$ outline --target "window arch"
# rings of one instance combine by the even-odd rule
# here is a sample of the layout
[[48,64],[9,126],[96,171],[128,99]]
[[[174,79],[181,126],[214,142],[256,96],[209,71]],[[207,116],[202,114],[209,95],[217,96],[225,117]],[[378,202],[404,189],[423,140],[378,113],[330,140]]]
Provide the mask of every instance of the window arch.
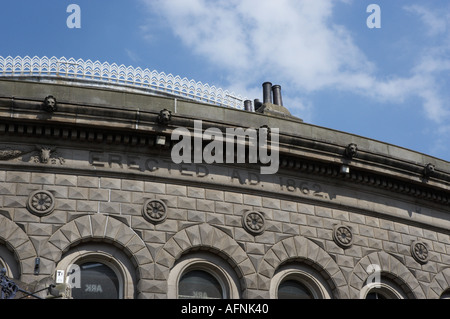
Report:
[[122,299],[135,298],[135,293],[136,279],[135,268],[127,255],[126,255],[117,247],[102,243],[86,243],[75,247],[69,250],[63,257],[57,266],[56,270],[63,270],[65,275],[65,282],[72,285],[71,294],[74,299]]
[[275,299],[330,299],[332,295],[332,292],[326,280],[311,266],[304,264],[291,263],[282,266],[277,270],[272,278],[270,285],[270,298]]
[[201,252],[190,253],[186,254],[179,259],[170,271],[168,279],[168,299],[174,299],[240,299],[240,281],[230,264],[218,256],[213,254],[199,251]]

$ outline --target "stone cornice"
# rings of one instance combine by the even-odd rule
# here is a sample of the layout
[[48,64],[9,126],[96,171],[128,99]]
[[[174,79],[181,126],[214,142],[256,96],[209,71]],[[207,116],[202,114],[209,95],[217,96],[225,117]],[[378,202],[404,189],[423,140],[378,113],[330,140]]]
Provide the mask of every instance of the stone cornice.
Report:
[[[156,145],[157,135],[165,135],[170,140],[171,131],[177,127],[193,128],[193,121],[204,117],[192,115],[202,113],[194,110],[185,111],[187,105],[180,105],[176,111],[177,101],[169,98],[146,97],[146,101],[154,103],[141,108],[139,104],[133,108],[110,106],[105,95],[99,103],[82,103],[71,97],[58,97],[58,110],[50,114],[43,109],[43,101],[47,92],[39,93],[43,99],[30,98],[29,92],[18,96],[17,92],[30,88],[31,83],[13,82],[15,91],[10,93],[3,91],[0,97],[0,135],[17,136],[40,139],[48,139],[48,143],[63,143],[68,141],[80,143],[102,143],[114,145],[157,147],[163,152],[169,152],[170,144],[166,148]],[[307,137],[294,131],[289,131],[280,124],[280,168],[318,175],[364,184],[394,192],[445,205],[450,202],[450,175],[447,162],[407,150],[344,133],[320,128],[297,122],[299,130],[323,130],[330,135],[314,139],[314,132]],[[263,125],[270,125],[273,120],[269,117],[247,112],[220,108],[219,112],[224,120],[204,118],[202,128],[215,127],[222,129],[239,126],[234,119],[240,116],[252,119],[247,127],[258,128]],[[162,125],[158,122],[159,112],[164,108],[173,110],[170,124]],[[358,153],[351,158],[345,155],[346,149],[350,142],[358,146]],[[427,175],[425,166],[429,163],[435,165],[435,170]],[[207,107],[202,104],[189,103],[190,109]],[[343,165],[349,168],[349,174],[340,173]],[[386,147],[393,155],[378,150]],[[293,122],[286,120],[278,123],[289,125]],[[410,157],[401,158],[402,152]],[[335,139],[329,138],[336,135]]]

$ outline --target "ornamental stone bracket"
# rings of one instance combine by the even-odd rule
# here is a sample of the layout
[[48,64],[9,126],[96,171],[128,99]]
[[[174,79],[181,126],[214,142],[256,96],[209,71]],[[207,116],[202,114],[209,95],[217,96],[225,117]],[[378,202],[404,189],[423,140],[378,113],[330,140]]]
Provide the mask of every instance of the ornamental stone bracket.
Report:
[[351,143],[346,147],[344,155],[349,159],[351,159],[357,155],[358,149],[357,145],[355,143]]
[[164,109],[162,110],[161,110],[157,118],[157,122],[160,124],[165,125],[169,124],[172,118],[172,113],[170,110]]
[[56,98],[54,98],[51,94],[44,99],[43,106],[45,111],[49,113],[53,113],[57,111],[57,103]]

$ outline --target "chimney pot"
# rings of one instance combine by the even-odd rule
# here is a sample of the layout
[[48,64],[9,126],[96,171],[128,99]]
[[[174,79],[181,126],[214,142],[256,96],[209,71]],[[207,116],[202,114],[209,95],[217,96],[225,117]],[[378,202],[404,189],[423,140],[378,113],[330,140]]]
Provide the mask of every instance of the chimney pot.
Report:
[[282,98],[281,93],[281,86],[279,85],[275,85],[272,87],[273,95],[273,104],[281,106],[283,106]]
[[263,85],[263,103],[272,103],[272,83],[268,82],[264,82]]
[[251,110],[252,112],[252,104],[251,100],[245,100],[244,103],[244,108],[245,110],[250,112]]
[[254,99],[254,107],[255,111],[259,109],[262,105],[261,101],[258,99]]

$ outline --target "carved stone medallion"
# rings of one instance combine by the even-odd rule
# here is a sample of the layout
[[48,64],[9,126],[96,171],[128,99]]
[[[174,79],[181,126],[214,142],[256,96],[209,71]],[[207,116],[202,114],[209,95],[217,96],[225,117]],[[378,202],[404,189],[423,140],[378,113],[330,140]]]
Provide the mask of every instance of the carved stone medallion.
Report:
[[164,221],[166,219],[167,215],[167,207],[165,203],[163,201],[159,200],[155,200],[149,199],[151,200],[147,200],[144,204],[142,214],[143,212],[143,217],[152,223],[160,223]]
[[429,256],[429,252],[427,246],[424,242],[416,241],[414,241],[411,245],[411,254],[416,261],[422,264],[424,264],[428,262]]
[[242,222],[243,224],[244,229],[248,232],[254,235],[259,235],[263,233],[265,229],[265,219],[262,213],[255,211],[247,211],[243,216]]
[[338,225],[334,227],[333,236],[333,238],[337,245],[341,246],[343,248],[347,248],[351,246],[353,242],[353,234],[350,228],[346,226],[342,225]]
[[38,190],[31,193],[28,200],[27,205],[28,210],[33,214],[39,216],[44,216],[52,213],[55,207],[55,200],[53,195],[51,192],[43,190]]

